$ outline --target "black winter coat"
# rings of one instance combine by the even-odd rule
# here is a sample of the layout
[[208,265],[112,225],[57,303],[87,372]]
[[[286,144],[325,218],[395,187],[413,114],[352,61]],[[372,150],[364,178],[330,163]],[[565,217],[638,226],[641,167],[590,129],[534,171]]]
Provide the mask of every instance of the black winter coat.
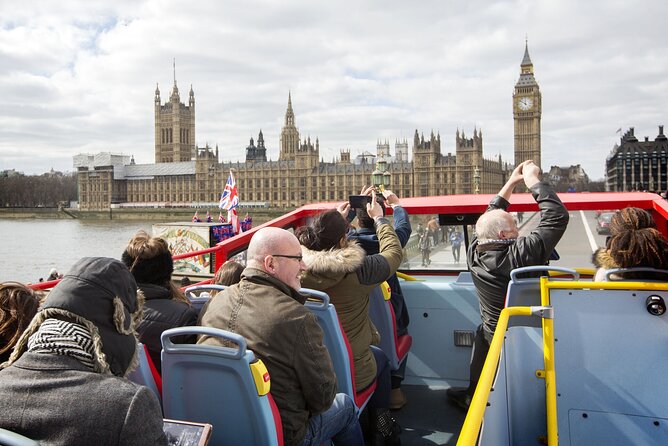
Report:
[[[481,315],[486,339],[491,341],[500,313],[504,306],[511,270],[521,267],[546,264],[557,244],[565,232],[569,219],[569,214],[557,195],[549,185],[541,182],[532,187],[531,191],[541,211],[540,223],[528,236],[519,237],[512,243],[493,242],[479,245],[476,237],[474,237],[467,253],[468,262],[479,299]],[[495,196],[490,203],[487,211],[498,209],[506,210],[511,203],[499,196]]]
[[[163,331],[171,328],[196,325],[198,316],[196,311],[186,303],[172,299],[170,289],[157,285],[141,283],[137,285],[145,295],[145,301],[142,320],[139,324],[137,330],[140,342],[147,346],[149,354],[157,370],[161,373],[161,353],[162,347],[160,337]],[[195,343],[197,338],[193,336],[185,339],[174,338],[175,343]]]

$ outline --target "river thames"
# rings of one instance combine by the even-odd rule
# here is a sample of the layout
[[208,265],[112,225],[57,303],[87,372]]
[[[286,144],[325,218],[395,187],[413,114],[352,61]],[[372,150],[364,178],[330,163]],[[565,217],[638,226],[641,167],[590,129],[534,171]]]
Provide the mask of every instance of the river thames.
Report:
[[143,229],[151,233],[153,224],[159,222],[139,221],[20,219],[0,219],[0,231],[3,241],[0,250],[0,281],[14,280],[25,283],[35,283],[41,278],[46,279],[51,268],[56,268],[59,273],[66,273],[78,258],[89,256],[105,256],[119,259],[127,243],[139,229]]
[[[155,221],[15,219],[0,219],[0,230],[3,235],[3,242],[0,251],[0,281],[14,280],[25,283],[33,283],[38,281],[40,277],[46,279],[51,268],[56,268],[61,273],[66,273],[77,259],[87,256],[105,256],[119,259],[127,243],[139,229],[143,229],[152,234],[152,225],[161,222]],[[570,222],[566,234],[557,247],[562,259],[551,264],[557,266],[591,268],[591,253],[598,246],[605,246],[605,236],[596,234],[596,220],[593,212],[572,212]],[[450,248],[439,245],[439,249],[433,253],[434,267],[466,269],[465,261],[458,264],[453,263]],[[521,233],[528,233],[539,220],[528,218],[527,224],[522,227]],[[420,262],[418,252],[411,252],[408,259],[410,264],[416,267]],[[413,227],[418,226],[413,221]]]

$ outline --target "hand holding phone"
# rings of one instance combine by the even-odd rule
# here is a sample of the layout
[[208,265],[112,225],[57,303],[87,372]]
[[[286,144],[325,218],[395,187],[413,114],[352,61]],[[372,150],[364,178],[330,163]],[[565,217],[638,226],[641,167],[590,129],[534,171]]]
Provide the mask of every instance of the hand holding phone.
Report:
[[365,209],[367,204],[371,203],[371,196],[367,195],[350,195],[349,198],[350,207],[354,209]]

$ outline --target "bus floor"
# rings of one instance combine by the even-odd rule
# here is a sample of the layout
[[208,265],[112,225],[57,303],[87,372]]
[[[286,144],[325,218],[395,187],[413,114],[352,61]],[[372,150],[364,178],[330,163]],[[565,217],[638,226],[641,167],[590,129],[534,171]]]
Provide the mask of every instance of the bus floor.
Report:
[[413,385],[402,385],[402,389],[407,398],[407,404],[401,409],[392,413],[402,427],[401,442],[403,446],[455,445],[466,414],[458,408],[449,404],[446,397],[446,387],[439,386]]

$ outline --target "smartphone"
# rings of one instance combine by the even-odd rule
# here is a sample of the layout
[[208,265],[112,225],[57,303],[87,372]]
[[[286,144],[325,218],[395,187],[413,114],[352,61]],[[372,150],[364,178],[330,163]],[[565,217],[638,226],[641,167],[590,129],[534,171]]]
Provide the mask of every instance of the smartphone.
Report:
[[350,195],[349,197],[349,201],[351,208],[356,209],[366,209],[366,204],[371,203],[371,196],[365,195]]

